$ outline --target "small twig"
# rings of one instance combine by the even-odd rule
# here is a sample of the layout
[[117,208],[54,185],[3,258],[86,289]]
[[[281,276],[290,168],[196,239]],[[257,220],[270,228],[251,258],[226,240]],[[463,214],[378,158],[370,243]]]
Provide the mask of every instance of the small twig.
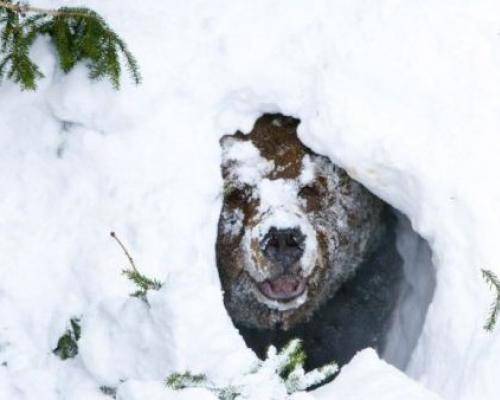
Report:
[[116,241],[122,249],[128,259],[131,266],[134,271],[138,273],[138,269],[137,269],[134,261],[130,254],[124,245],[121,241],[117,236],[115,232],[111,231],[110,234],[111,237],[116,240]]
[[148,277],[140,273],[135,264],[135,263],[127,249],[114,232],[110,232],[111,237],[116,240],[119,245],[122,249],[128,259],[131,266],[131,269],[122,270],[122,274],[126,276],[130,280],[137,286],[138,290],[131,294],[131,296],[139,298],[143,300],[149,305],[146,295],[149,290],[158,290],[162,288],[163,284],[159,281],[155,279],[148,278]]
[[9,9],[15,12],[20,14],[33,13],[39,13],[54,16],[76,16],[88,18],[93,18],[83,13],[73,12],[66,12],[53,9],[48,9],[36,7],[31,6],[27,4],[14,4],[5,2],[0,0],[0,8],[4,8]]

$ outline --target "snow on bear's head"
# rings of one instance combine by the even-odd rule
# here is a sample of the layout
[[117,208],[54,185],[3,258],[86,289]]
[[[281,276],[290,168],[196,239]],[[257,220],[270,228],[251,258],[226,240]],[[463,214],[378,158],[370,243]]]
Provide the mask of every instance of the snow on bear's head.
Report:
[[266,114],[257,120],[253,129],[247,136],[240,132],[222,137],[222,171],[224,182],[224,199],[218,226],[217,249],[217,262],[224,292],[225,305],[234,321],[249,327],[287,329],[296,324],[307,320],[354,272],[363,259],[377,230],[383,203],[350,178],[344,171],[332,164],[328,158],[314,153],[299,141],[296,131],[299,120],[278,114]]

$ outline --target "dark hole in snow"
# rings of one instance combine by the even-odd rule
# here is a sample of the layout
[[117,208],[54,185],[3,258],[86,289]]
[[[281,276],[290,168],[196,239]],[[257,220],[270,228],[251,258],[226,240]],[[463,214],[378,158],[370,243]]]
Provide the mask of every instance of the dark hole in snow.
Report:
[[423,328],[428,308],[432,300],[436,284],[435,268],[432,262],[432,254],[429,244],[413,230],[408,219],[400,213],[396,212],[397,224],[395,229],[397,250],[403,259],[404,282],[401,288],[399,301],[393,317],[392,325],[387,335],[385,351],[382,355],[384,359],[402,370],[406,368]]
[[[248,346],[263,359],[269,344],[281,348],[293,338],[302,339],[307,358],[305,369],[316,368],[332,361],[342,365],[348,362],[356,352],[367,347],[374,347],[385,360],[404,370],[421,333],[426,313],[434,292],[435,278],[429,245],[413,231],[405,217],[368,191],[325,157],[315,153],[301,143],[295,132],[300,120],[278,114],[266,114],[257,120],[253,130],[247,136],[239,132],[222,138],[222,172],[224,180],[224,200],[219,221],[217,243],[217,263],[224,292],[224,301],[229,314]],[[288,238],[293,234],[300,239],[300,247]]]

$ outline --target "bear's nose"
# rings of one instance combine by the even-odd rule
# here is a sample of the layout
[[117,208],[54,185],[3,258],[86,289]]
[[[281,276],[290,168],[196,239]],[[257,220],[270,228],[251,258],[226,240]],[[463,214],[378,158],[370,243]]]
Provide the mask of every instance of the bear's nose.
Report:
[[298,228],[279,229],[272,227],[265,236],[262,241],[263,254],[271,261],[280,264],[285,268],[291,267],[294,263],[300,259],[304,251],[305,237]]

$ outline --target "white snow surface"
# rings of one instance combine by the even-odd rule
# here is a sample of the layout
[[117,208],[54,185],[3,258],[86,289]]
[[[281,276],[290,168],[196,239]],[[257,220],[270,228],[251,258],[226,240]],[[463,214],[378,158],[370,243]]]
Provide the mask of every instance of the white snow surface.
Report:
[[[423,0],[416,2],[392,0],[280,0],[193,0],[138,3],[130,0],[87,0],[84,4],[100,12],[125,40],[139,61],[145,82],[136,88],[125,76],[121,91],[114,91],[108,82],[89,82],[83,65],[66,76],[59,71],[49,41],[39,39],[32,53],[46,76],[36,93],[21,92],[13,83],[3,82],[0,91],[0,399],[109,399],[98,386],[118,386],[118,400],[161,399],[213,399],[215,395],[197,388],[173,393],[161,383],[170,372],[189,370],[223,383],[242,372],[256,360],[232,325],[223,307],[214,254],[217,220],[221,205],[220,136],[239,130],[248,131],[262,112],[280,112],[301,118],[298,134],[307,145],[347,169],[348,173],[408,217],[414,230],[430,243],[436,270],[436,288],[421,334],[403,375],[367,351],[356,357],[333,382],[313,392],[294,395],[294,399],[327,399],[340,392],[343,400],[363,398],[393,399],[396,392],[414,399],[498,399],[497,368],[500,358],[500,328],[489,334],[482,329],[493,296],[481,278],[480,267],[499,272],[500,205],[500,5],[497,0]],[[165,282],[163,289],[149,296],[150,307],[128,295],[134,288],[120,273],[128,263],[108,233],[113,229],[128,246],[142,272]],[[51,353],[74,316],[83,318],[80,352],[75,359],[62,361]],[[82,5],[78,1],[38,0],[35,5],[50,7]]]
[[323,386],[316,390],[315,395],[318,400],[339,399],[365,400],[376,397],[377,399],[388,400],[443,400],[439,396],[427,390],[415,382],[410,380],[400,371],[380,360],[373,349],[366,349],[356,354],[348,365],[343,368],[341,373],[336,380],[334,384]]
[[249,141],[245,142],[232,138],[228,138],[228,143],[225,144],[222,149],[222,157],[235,163],[235,165],[231,170],[234,175],[230,178],[242,184],[246,184],[251,186],[256,185],[259,180],[273,169],[273,162],[267,160],[261,156],[258,149]]

